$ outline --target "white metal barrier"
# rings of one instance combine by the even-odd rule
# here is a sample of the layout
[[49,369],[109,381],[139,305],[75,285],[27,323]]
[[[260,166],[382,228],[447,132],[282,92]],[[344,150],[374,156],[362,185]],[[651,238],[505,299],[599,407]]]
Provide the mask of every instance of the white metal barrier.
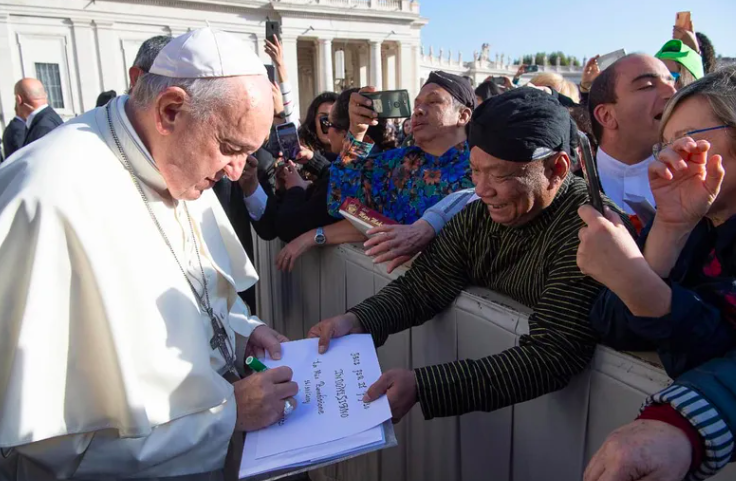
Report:
[[[634,419],[646,396],[663,388],[670,382],[653,353],[624,354],[600,345],[591,366],[561,391],[491,413],[473,413],[462,416],[425,421],[418,406],[396,426],[399,447],[359,458],[311,473],[312,480],[369,481],[476,481],[563,481],[580,480],[586,464],[610,432]],[[387,274],[383,266],[374,265],[358,246],[348,245],[315,249],[302,257],[291,274],[282,274],[275,269],[274,260],[282,244],[277,241],[269,243],[259,240],[256,247],[257,266],[261,279],[258,285],[259,316],[292,339],[303,338],[311,326],[322,319],[339,314],[377,292],[404,271]],[[528,308],[485,289],[470,288],[459,296],[450,308],[424,325],[393,335],[378,351],[382,369],[418,367],[466,358],[480,358],[517,345],[520,335],[528,332]],[[723,481],[736,479],[736,467],[732,466],[713,480]]]

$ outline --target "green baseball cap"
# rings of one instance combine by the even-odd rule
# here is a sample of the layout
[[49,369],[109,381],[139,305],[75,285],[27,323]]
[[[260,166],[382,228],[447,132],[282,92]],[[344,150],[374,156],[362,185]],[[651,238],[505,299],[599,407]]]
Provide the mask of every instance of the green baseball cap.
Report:
[[667,41],[655,57],[661,60],[672,60],[682,65],[693,75],[696,80],[704,77],[704,70],[701,56],[695,50],[684,44],[682,40],[674,40]]

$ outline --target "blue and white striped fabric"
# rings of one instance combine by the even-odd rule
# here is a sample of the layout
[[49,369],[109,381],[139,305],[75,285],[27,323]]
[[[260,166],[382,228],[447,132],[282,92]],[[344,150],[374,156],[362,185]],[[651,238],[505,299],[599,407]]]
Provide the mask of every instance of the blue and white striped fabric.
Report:
[[646,402],[645,407],[653,403],[669,404],[691,423],[699,432],[705,443],[705,452],[702,464],[689,474],[687,481],[701,481],[714,475],[728,464],[734,452],[734,436],[718,411],[698,392],[682,385],[675,384],[662,391],[651,396]]

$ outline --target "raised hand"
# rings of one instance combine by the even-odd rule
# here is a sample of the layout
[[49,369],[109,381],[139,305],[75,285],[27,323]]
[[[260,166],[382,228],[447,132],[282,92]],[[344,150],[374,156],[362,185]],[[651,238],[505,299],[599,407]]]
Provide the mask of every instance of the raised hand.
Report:
[[377,117],[378,114],[371,108],[373,101],[360,94],[376,92],[375,87],[363,87],[358,93],[353,93],[350,98],[349,105],[350,131],[357,141],[362,141],[369,127],[378,124]]
[[589,59],[584,69],[580,85],[584,90],[588,91],[591,87],[596,78],[600,75],[601,71],[598,64],[599,54]]
[[649,177],[651,189],[657,205],[656,222],[681,231],[690,232],[708,212],[719,193],[725,172],[722,165],[721,155],[708,156],[711,144],[704,140],[696,141],[689,137],[684,137],[674,142],[659,153],[656,160],[649,166]]

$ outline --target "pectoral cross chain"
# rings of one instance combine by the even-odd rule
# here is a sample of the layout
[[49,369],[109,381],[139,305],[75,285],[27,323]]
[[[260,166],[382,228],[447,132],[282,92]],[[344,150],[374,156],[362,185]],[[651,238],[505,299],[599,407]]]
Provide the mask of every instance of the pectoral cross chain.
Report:
[[212,308],[206,308],[205,310],[211,321],[213,332],[213,336],[210,341],[210,345],[213,350],[218,349],[222,355],[226,363],[226,369],[231,370],[235,364],[235,355],[230,348],[229,339],[223,323],[219,320]]

